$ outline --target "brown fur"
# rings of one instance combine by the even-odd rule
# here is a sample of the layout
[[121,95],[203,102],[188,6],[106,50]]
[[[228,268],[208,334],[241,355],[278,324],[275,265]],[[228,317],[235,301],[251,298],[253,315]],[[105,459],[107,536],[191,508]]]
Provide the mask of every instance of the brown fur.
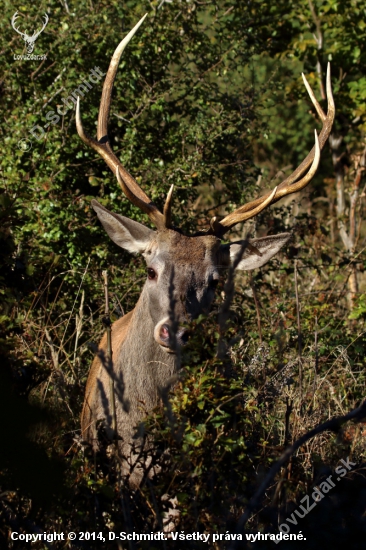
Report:
[[[85,441],[89,439],[89,429],[92,424],[92,409],[97,379],[100,378],[100,372],[103,368],[102,364],[98,356],[95,356],[89,374],[87,381],[84,401],[81,418],[81,423],[82,437]],[[112,336],[112,346],[113,354],[112,359],[120,354],[120,349],[126,337],[134,310],[131,311],[113,323],[111,332]],[[106,353],[107,345],[107,335],[105,332],[99,345],[99,349]]]

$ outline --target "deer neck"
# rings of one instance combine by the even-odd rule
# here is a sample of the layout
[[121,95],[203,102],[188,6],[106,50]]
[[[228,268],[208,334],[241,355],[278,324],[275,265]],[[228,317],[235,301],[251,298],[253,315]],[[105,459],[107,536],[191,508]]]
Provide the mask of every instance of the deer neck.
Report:
[[142,400],[145,404],[147,410],[155,407],[159,399],[160,390],[169,385],[169,379],[179,370],[179,362],[177,356],[164,351],[154,338],[154,323],[150,316],[147,292],[144,288],[134,310],[126,338],[116,361],[117,370],[122,370],[126,387],[126,397],[131,401],[137,403]]

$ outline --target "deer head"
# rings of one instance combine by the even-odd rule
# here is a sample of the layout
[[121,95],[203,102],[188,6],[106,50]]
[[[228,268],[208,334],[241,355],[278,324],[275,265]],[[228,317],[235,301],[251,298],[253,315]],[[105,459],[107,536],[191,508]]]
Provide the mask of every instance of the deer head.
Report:
[[[78,134],[85,143],[93,148],[105,161],[115,175],[126,197],[146,214],[156,227],[156,232],[125,217],[111,212],[94,200],[92,205],[110,238],[119,246],[133,253],[142,253],[147,263],[147,278],[143,292],[154,327],[153,334],[155,340],[165,351],[174,352],[176,340],[181,345],[187,340],[182,324],[209,309],[221,270],[234,264],[236,269],[249,270],[260,267],[270,260],[290,238],[289,233],[226,244],[221,243],[223,236],[235,225],[254,217],[283,197],[299,191],[311,181],[319,165],[321,151],[330,133],[335,115],[335,110],[328,67],[327,82],[328,111],[326,115],[317,101],[303,74],[303,80],[323,125],[320,135],[315,130],[315,145],[300,165],[272,191],[240,207],[222,219],[212,218],[208,229],[191,236],[183,235],[181,231],[173,226],[171,216],[173,185],[170,189],[162,211],[151,201],[113,153],[109,142],[107,125],[109,116],[112,88],[121,56],[126,46],[145,19],[146,14],[120,43],[113,55],[104,83],[99,113],[96,140],[87,135],[82,125],[79,98],[77,103],[76,120]],[[173,302],[174,316],[170,314]]]
[[27,53],[32,53],[35,45],[35,41],[45,28],[48,22],[49,18],[46,12],[44,15],[44,22],[42,28],[38,31],[34,31],[32,36],[30,36],[26,33],[21,32],[15,25],[16,21],[19,15],[17,11],[13,16],[11,21],[13,29],[22,37],[26,44],[27,49]]

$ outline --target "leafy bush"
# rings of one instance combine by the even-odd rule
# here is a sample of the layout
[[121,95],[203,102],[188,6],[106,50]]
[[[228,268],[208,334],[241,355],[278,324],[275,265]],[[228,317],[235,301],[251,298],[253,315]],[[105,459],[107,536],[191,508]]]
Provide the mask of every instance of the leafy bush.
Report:
[[[3,116],[0,203],[0,327],[2,434],[3,450],[0,455],[0,534],[8,548],[24,548],[24,544],[9,541],[9,532],[80,531],[159,530],[175,496],[180,516],[178,530],[231,532],[270,467],[288,444],[321,422],[355,408],[365,396],[365,305],[363,208],[365,116],[365,50],[364,6],[360,1],[236,2],[155,1],[141,2],[44,0],[37,4],[5,2],[1,27]],[[315,90],[327,60],[331,60],[338,117],[333,138],[342,138],[341,149],[325,150],[318,175],[296,206],[286,201],[246,226],[245,231],[259,235],[293,229],[296,236],[286,252],[253,276],[239,275],[227,325],[220,316],[228,289],[220,288],[214,312],[193,322],[193,336],[182,357],[182,377],[169,397],[163,393],[164,406],[151,413],[143,428],[156,439],[156,459],[163,462],[163,472],[132,495],[121,483],[118,462],[110,448],[96,457],[80,444],[79,420],[87,374],[102,328],[99,318],[103,308],[101,270],[109,268],[113,320],[134,308],[146,274],[141,260],[118,250],[106,239],[90,209],[91,198],[142,223],[146,220],[123,198],[115,178],[93,152],[84,147],[76,133],[73,100],[65,111],[65,102],[96,66],[104,73],[116,45],[146,10],[149,16],[126,51],[116,81],[109,129],[115,151],[150,197],[160,205],[172,182],[176,188],[174,223],[188,233],[204,227],[211,213],[223,214],[275,184],[271,180],[299,163],[312,145],[314,120],[298,74],[303,68]],[[296,528],[306,533],[309,548],[349,544],[350,533],[365,534],[364,499],[365,427],[348,424],[337,434],[324,433],[304,444],[277,476],[262,502],[263,508],[249,520],[249,530],[273,532],[310,490],[334,469],[341,458],[351,457],[358,466]],[[9,23],[17,9],[19,27],[31,29],[46,11],[51,19],[37,41],[34,52],[47,53],[46,61],[15,60],[25,46]],[[81,97],[82,121],[90,134],[94,134],[102,80]],[[73,547],[101,548],[101,541],[90,542]],[[168,541],[171,547],[183,548],[181,542]],[[345,197],[343,210],[338,208],[340,195]]]

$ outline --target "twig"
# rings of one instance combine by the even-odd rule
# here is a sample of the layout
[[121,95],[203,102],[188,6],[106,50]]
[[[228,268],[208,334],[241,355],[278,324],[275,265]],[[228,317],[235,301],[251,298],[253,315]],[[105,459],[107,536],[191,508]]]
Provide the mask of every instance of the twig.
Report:
[[47,342],[50,348],[53,365],[55,370],[59,370],[59,351],[57,351],[50,335],[49,331],[45,328],[45,334]]
[[108,280],[108,273],[105,269],[102,273],[104,283],[105,305],[105,315],[103,319],[103,323],[106,328],[107,339],[106,362],[108,366],[108,370],[110,377],[110,398],[111,406],[112,428],[113,437],[117,442],[116,435],[116,431],[117,423],[116,418],[115,395],[114,387],[113,370],[112,350],[111,331],[111,322],[109,312],[109,303]]
[[316,34],[313,35],[317,44],[317,62],[316,69],[318,74],[319,80],[320,90],[322,99],[325,100],[326,96],[322,74],[322,69],[320,59],[320,54],[323,48],[323,37],[320,19],[317,15],[312,0],[308,0],[310,9],[316,29]]
[[222,413],[224,412],[221,409],[221,407],[232,401],[237,398],[242,397],[246,395],[246,392],[241,392],[229,398],[218,405],[204,422],[206,424],[208,424],[210,420],[214,417],[217,411],[218,411]]
[[78,342],[81,335],[82,334],[84,306],[85,295],[85,291],[83,288],[82,292],[81,301],[79,311],[79,315],[77,312],[76,315],[76,332],[74,350],[74,355],[73,359],[74,367],[76,367],[76,354],[78,347]]
[[290,419],[293,408],[293,401],[288,397],[286,397],[286,402],[285,423],[284,445],[288,445],[290,438]]
[[300,398],[300,406],[302,401],[302,380],[303,376],[302,367],[302,338],[300,318],[300,311],[299,298],[298,289],[297,266],[297,261],[295,258],[294,267],[294,274],[295,290],[296,304],[297,318],[298,340],[298,346],[299,368],[299,376]]
[[249,277],[250,284],[253,294],[254,301],[256,310],[257,322],[259,336],[260,340],[260,344],[262,344],[263,343],[261,326],[261,321],[259,305],[259,301],[257,295],[253,277],[252,273],[250,273],[250,279]]
[[70,15],[70,12],[69,7],[67,1],[68,0],[60,0],[61,5],[65,8],[66,12]]
[[220,308],[218,318],[220,337],[217,346],[217,357],[222,359],[226,356],[227,350],[227,343],[224,339],[224,336],[227,324],[230,314],[230,308],[234,297],[235,287],[234,283],[235,277],[235,271],[240,262],[249,243],[247,240],[243,240],[240,251],[236,256],[228,271],[228,276],[224,286],[225,298]]
[[176,352],[178,361],[179,363],[180,351],[180,346],[178,345],[177,336],[179,325],[176,315],[175,306],[176,308],[177,301],[174,295],[175,289],[174,281],[175,273],[174,265],[170,277],[168,290],[169,304],[169,310],[168,312],[170,324],[169,335],[169,346]]
[[78,299],[79,294],[81,290],[83,282],[89,266],[90,260],[90,258],[89,258],[85,269],[79,286],[77,292],[75,299],[73,303],[72,310],[71,310],[69,318],[68,318],[60,344],[60,348],[62,348],[62,347],[71,318]]
[[315,353],[314,374],[313,393],[313,397],[314,399],[316,388],[316,386],[318,374],[319,358],[318,345],[318,318],[319,317],[315,316],[315,322],[314,343]]

